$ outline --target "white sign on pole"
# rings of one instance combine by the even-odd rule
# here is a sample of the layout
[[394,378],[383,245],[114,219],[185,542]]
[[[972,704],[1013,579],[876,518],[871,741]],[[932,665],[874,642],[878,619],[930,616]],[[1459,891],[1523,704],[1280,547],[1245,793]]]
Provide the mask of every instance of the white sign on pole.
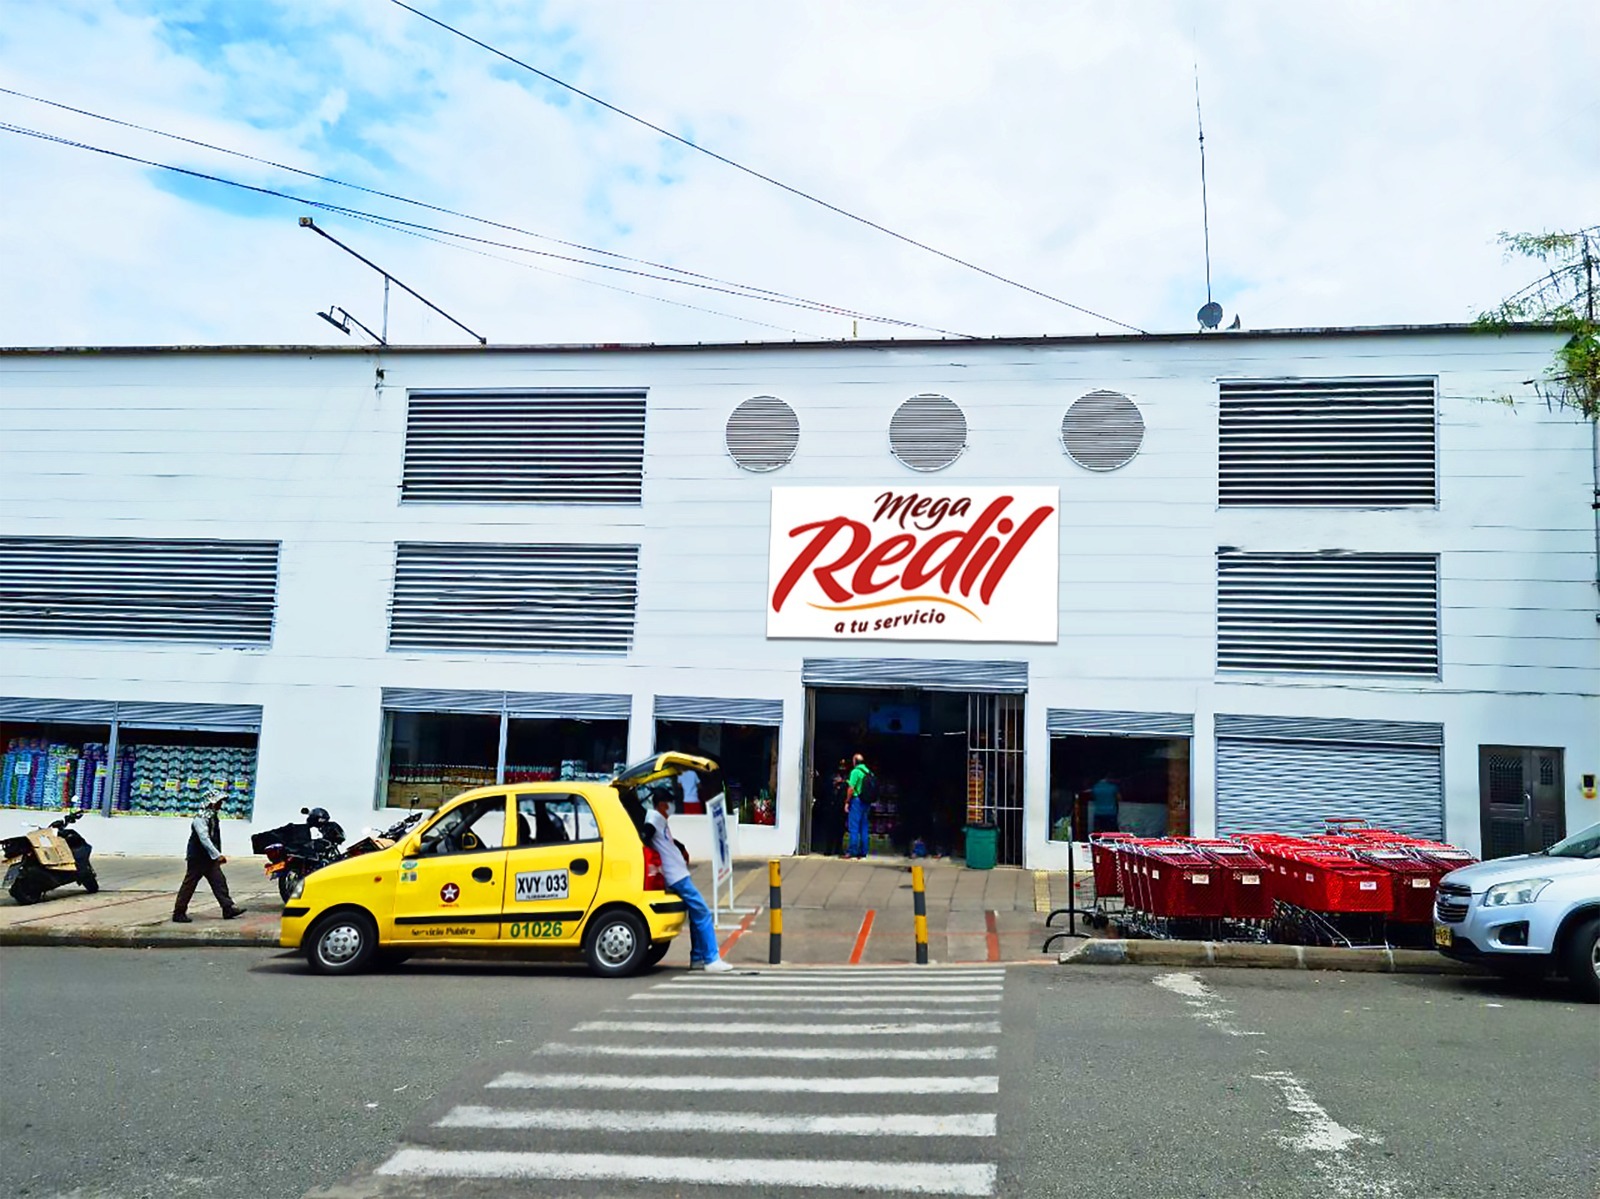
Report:
[[732,857],[725,792],[720,791],[705,802],[712,835],[712,881],[714,926],[725,927],[720,923],[722,886],[727,885],[727,909],[730,914],[746,914],[733,906],[734,893]]
[[771,638],[1049,643],[1058,641],[1059,487],[921,487],[913,491],[879,487],[773,488],[771,496],[767,637]]

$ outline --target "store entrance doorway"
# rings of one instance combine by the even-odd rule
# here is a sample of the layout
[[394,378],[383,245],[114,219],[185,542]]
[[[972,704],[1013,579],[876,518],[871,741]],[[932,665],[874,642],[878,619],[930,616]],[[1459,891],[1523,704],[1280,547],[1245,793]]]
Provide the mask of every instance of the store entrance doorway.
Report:
[[860,753],[879,778],[879,798],[871,818],[871,852],[963,858],[967,825],[994,827],[998,864],[1021,865],[1023,833],[1023,695],[906,689],[811,688],[807,691],[809,793],[800,843],[812,852],[838,854],[842,837],[842,778],[855,754]]

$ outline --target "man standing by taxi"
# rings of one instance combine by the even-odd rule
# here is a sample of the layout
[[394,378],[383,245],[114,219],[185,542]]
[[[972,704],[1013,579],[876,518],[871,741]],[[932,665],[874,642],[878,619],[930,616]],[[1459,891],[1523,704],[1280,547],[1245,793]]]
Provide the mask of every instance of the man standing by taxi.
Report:
[[690,927],[691,955],[690,969],[716,973],[731,972],[732,966],[720,958],[713,915],[691,879],[687,858],[673,837],[668,821],[672,801],[669,795],[658,789],[653,798],[653,807],[646,817],[646,822],[654,832],[652,845],[660,857],[666,887],[685,902]]
[[864,860],[867,854],[871,805],[876,793],[876,780],[860,752],[853,756],[852,765],[847,784],[847,807],[848,841],[845,856]]

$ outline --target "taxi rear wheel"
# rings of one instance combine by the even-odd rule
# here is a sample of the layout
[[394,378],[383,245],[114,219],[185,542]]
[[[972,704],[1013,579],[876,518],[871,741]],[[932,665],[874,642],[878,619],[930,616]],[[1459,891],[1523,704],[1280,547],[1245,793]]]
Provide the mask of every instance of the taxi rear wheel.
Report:
[[604,977],[623,977],[634,973],[645,964],[650,945],[647,931],[642,920],[634,913],[623,910],[614,910],[598,916],[590,926],[584,942],[584,953],[591,972]]
[[373,920],[362,911],[338,912],[319,922],[308,939],[306,953],[308,963],[315,972],[332,974],[353,974],[366,969],[371,962],[377,949],[377,930]]

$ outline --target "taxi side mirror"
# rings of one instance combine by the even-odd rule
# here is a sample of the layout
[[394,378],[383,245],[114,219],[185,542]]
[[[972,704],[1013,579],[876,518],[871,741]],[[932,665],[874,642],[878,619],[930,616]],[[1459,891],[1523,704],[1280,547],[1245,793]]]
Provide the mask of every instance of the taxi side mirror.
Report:
[[413,833],[405,838],[401,845],[401,857],[410,858],[417,856],[421,847],[421,835]]

